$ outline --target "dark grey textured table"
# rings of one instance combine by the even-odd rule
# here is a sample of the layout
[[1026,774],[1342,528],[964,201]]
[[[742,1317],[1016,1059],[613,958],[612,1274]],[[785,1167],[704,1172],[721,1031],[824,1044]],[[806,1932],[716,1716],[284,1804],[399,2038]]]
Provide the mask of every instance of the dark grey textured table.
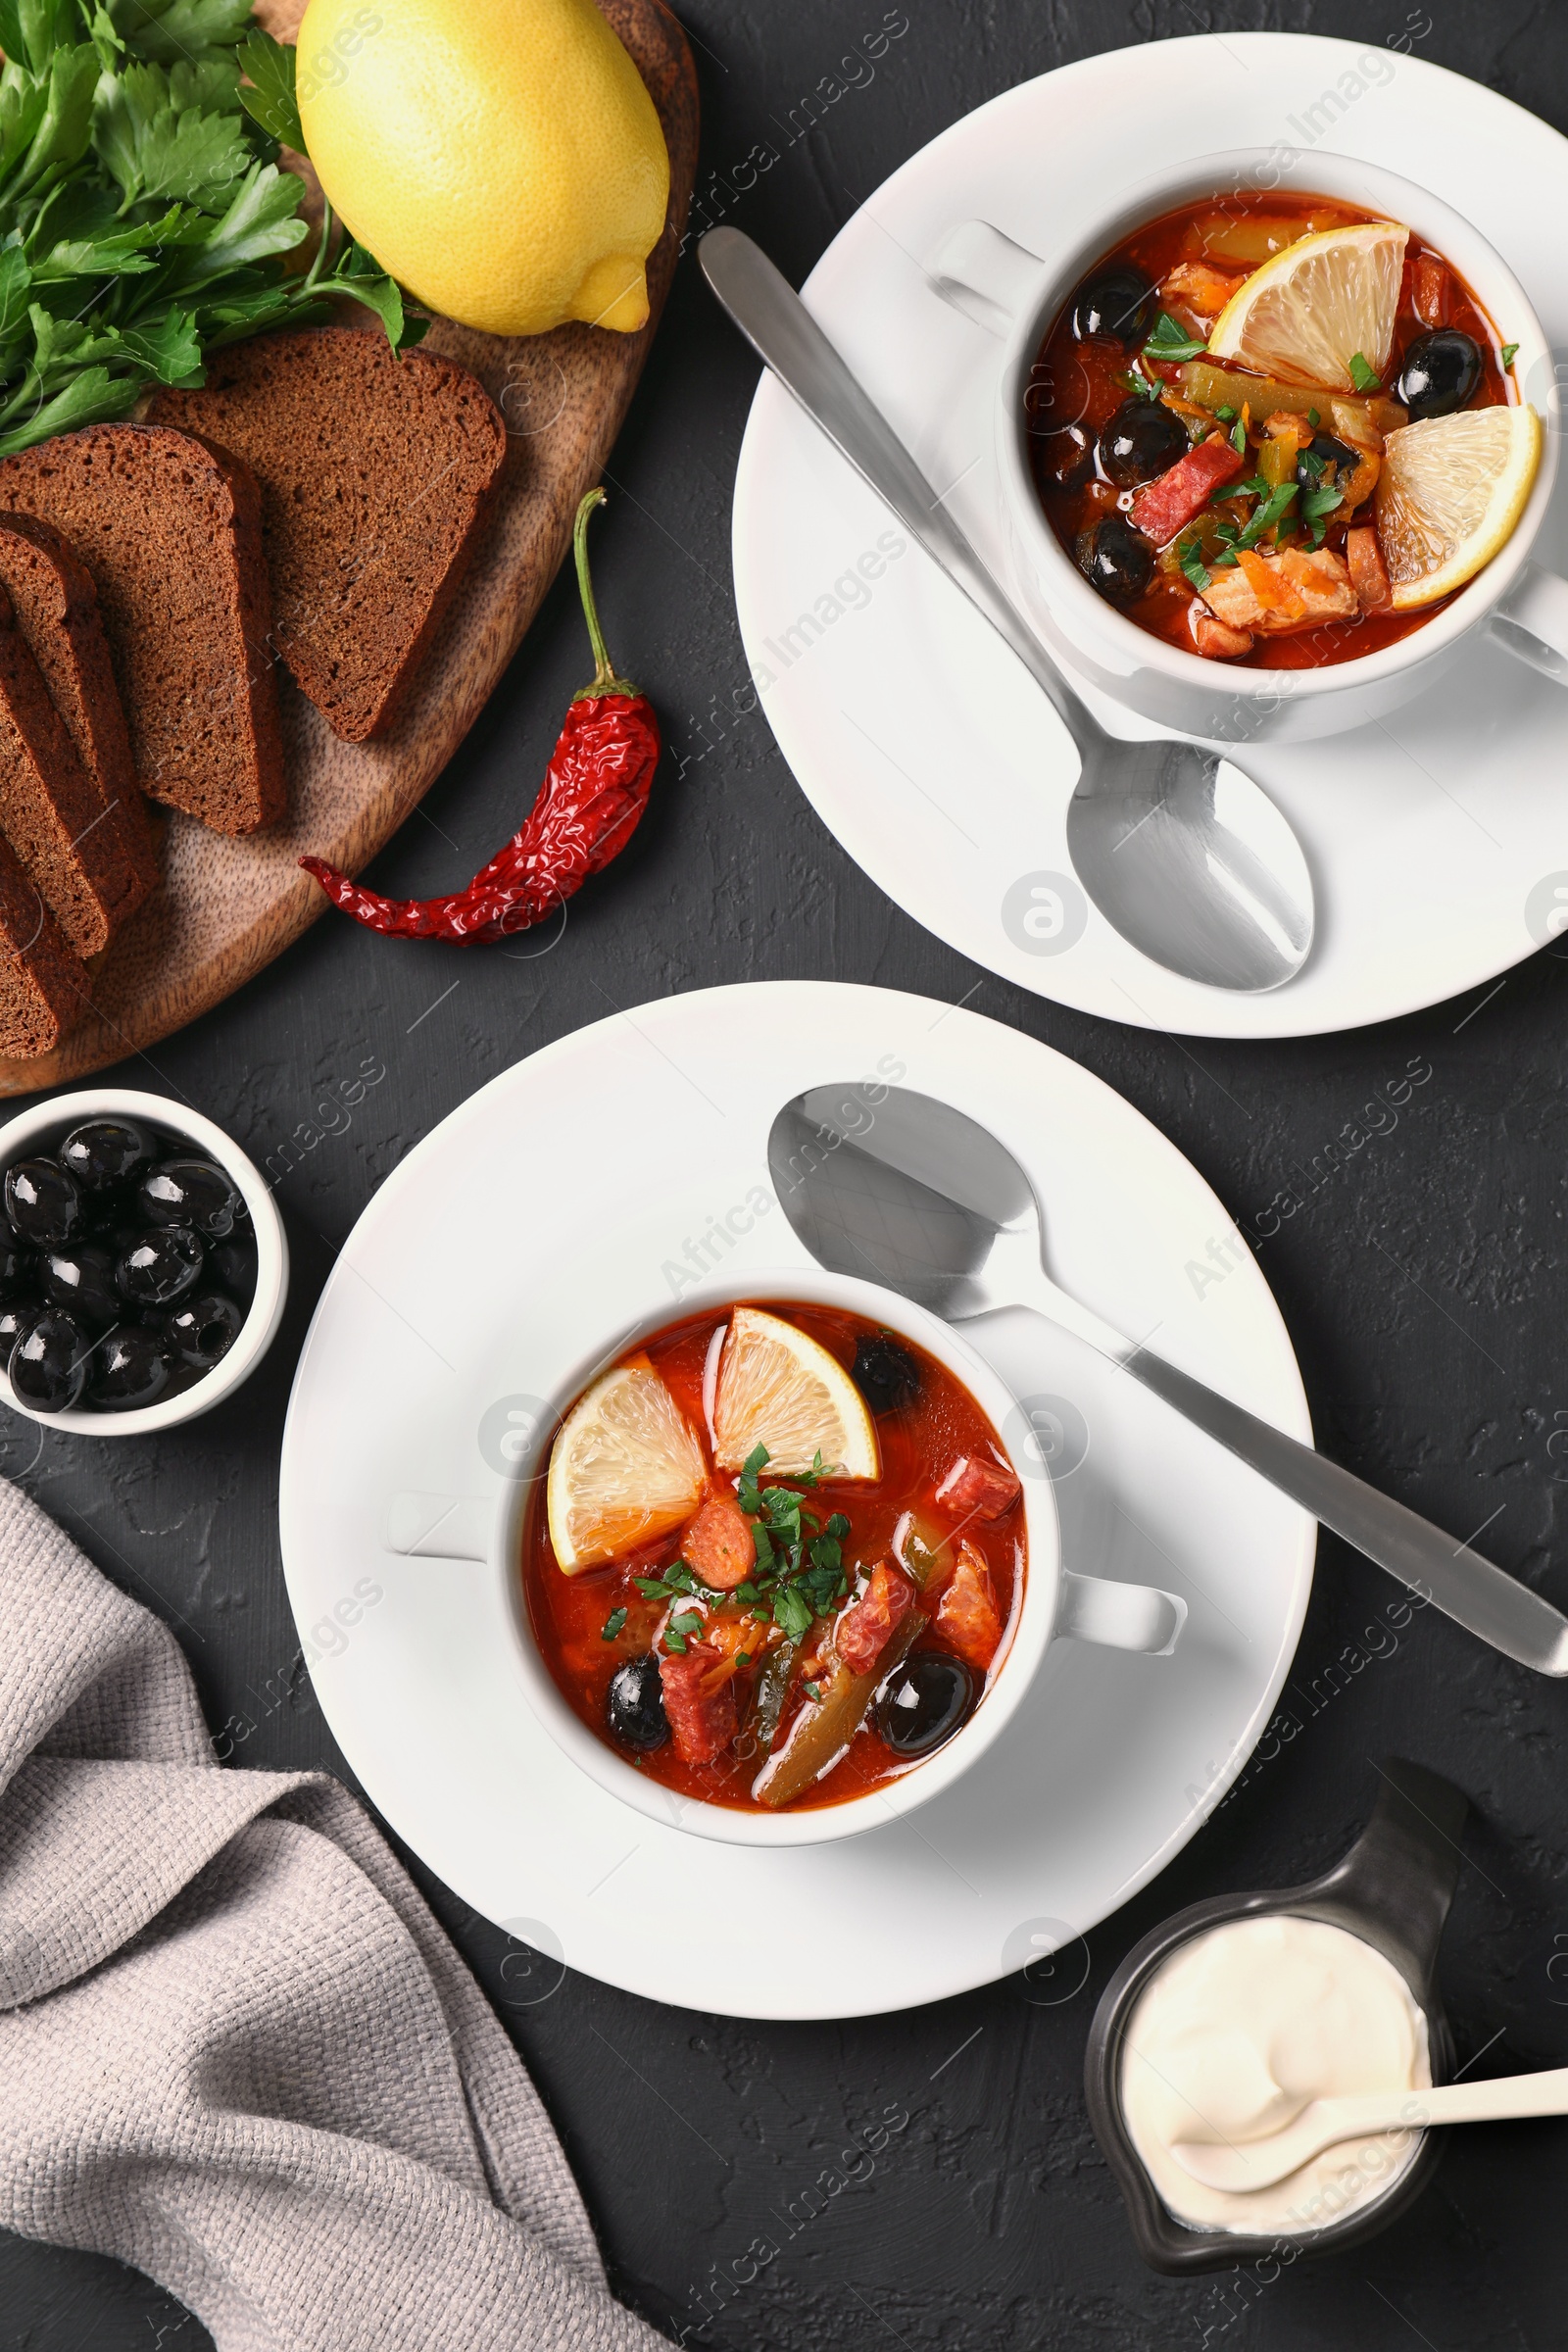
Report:
[[[1562,1344],[1568,969],[1547,953],[1470,1000],[1347,1038],[1268,1046],[1178,1043],[1077,1017],[976,972],[883,901],[814,820],[759,715],[716,717],[743,666],[728,576],[729,491],[756,367],[707,300],[689,255],[612,471],[598,573],[612,646],[665,712],[673,752],[632,851],[579,901],[559,946],[539,956],[378,942],[332,917],[221,1010],[117,1075],[197,1104],[276,1167],[296,1263],[290,1313],[269,1364],[228,1406],[169,1439],[115,1445],[0,1429],[0,1471],[21,1479],[109,1572],[173,1624],[213,1718],[247,1764],[343,1767],[312,1695],[283,1589],[273,1516],[281,1427],[296,1349],[334,1254],[375,1188],[418,1138],[499,1069],[616,1006],[706,984],[808,974],[918,990],[1020,1026],[1101,1072],[1174,1138],[1261,1243],[1261,1261],[1295,1336],[1322,1446],[1462,1534],[1490,1521],[1486,1545],[1509,1568],[1568,1603],[1559,1534],[1568,1429]],[[1172,2283],[1142,2270],[1085,2118],[1079,2075],[1086,2025],[1109,1970],[1150,1924],[1207,1892],[1302,1879],[1334,1859],[1369,1807],[1376,1755],[1402,1751],[1456,1777],[1478,1808],[1446,1949],[1445,1981],[1462,2055],[1499,2072],[1568,2061],[1568,1827],[1560,1745],[1568,1692],[1499,1661],[1429,1611],[1396,1635],[1388,1580],[1329,1538],[1287,1702],[1296,1728],[1148,1892],[1090,1936],[1088,1965],[1031,1992],[1017,1980],[930,2009],[858,2024],[771,2027],[645,2003],[573,1975],[535,2004],[503,1936],[420,1876],[533,2069],[589,2200],[617,2289],[659,2326],[731,2352],[1202,2346],[1545,2352],[1565,2342],[1560,2229],[1568,2182],[1568,2122],[1459,2132],[1426,2197],[1366,2250],[1314,2267]],[[895,167],[957,116],[1017,80],[1100,49],[1200,29],[1278,28],[1394,42],[1483,80],[1568,129],[1568,9],[1532,0],[903,0],[909,28],[729,213],[800,279],[846,217]],[[371,877],[399,893],[456,887],[519,820],[585,660],[573,592],[563,580],[471,739]],[[879,0],[687,0],[706,102],[705,170],[727,175],[885,17]],[[201,2328],[140,2277],[106,2262],[0,2239],[0,2341],[17,2352],[200,2352]],[[1350,1152],[1347,1125],[1414,1056],[1432,1066],[1393,1131]],[[341,1091],[369,1056],[388,1073],[350,1109]],[[474,1280],[482,1281],[505,1237],[474,1236]]]

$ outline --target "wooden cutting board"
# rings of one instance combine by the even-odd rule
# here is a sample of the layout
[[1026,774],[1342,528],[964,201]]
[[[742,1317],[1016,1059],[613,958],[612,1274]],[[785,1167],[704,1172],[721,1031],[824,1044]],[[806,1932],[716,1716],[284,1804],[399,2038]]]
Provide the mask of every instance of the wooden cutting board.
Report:
[[[573,324],[538,338],[502,339],[438,320],[425,344],[464,365],[484,383],[510,426],[502,489],[479,547],[397,726],[385,738],[359,746],[340,741],[277,664],[291,815],[283,824],[244,841],[222,837],[175,812],[167,821],[163,885],[90,971],[93,1010],[52,1054],[31,1060],[0,1059],[0,1096],[32,1092],[84,1076],[153,1044],[219,1004],[288,947],[328,905],[296,860],[309,853],[357,873],[406,819],[465,737],[515,651],[567,551],[579,498],[597,481],[623,420],[669,288],[693,190],[698,143],[698,94],[693,59],[677,21],[656,0],[599,0],[654,94],[669,149],[672,190],[664,233],[648,266],[651,319],[632,337]],[[263,0],[256,13],[280,37],[292,40],[305,0]]]

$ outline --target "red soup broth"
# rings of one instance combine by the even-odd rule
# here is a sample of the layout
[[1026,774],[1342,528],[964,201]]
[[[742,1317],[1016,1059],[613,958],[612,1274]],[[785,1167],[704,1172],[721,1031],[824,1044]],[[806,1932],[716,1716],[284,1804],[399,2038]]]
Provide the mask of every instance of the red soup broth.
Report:
[[[896,1531],[910,1511],[948,1539],[915,1607],[930,1620],[914,1645],[918,1652],[951,1650],[935,1616],[960,1537],[983,1560],[1002,1635],[987,1670],[974,1675],[978,1705],[1006,1656],[1023,1595],[1027,1547],[1021,1496],[992,1520],[937,1502],[937,1492],[959,1456],[1004,1466],[1008,1457],[989,1418],[963,1385],[940,1362],[902,1334],[855,1314],[810,1303],[755,1301],[763,1311],[798,1325],[849,1370],[861,1339],[891,1338],[918,1367],[919,1385],[914,1400],[874,1416],[883,1471],[877,1482],[825,1479],[811,1490],[785,1474],[762,1473],[762,1483],[797,1489],[820,1525],[837,1511],[851,1522],[841,1550],[852,1601],[859,1573],[893,1557]],[[533,1635],[554,1681],[579,1719],[632,1769],[687,1798],[761,1813],[751,1788],[764,1759],[749,1721],[765,1651],[753,1646],[753,1665],[736,1671],[738,1739],[710,1763],[682,1762],[672,1741],[641,1753],[612,1735],[607,1718],[608,1688],[617,1668],[654,1650],[672,1603],[644,1595],[633,1579],[656,1577],[681,1555],[680,1529],[625,1557],[567,1577],[551,1548],[542,1478],[528,1509],[522,1541],[522,1582]],[[714,1490],[733,1491],[736,1480],[713,1466],[704,1405],[704,1374],[710,1345],[732,1310],[724,1307],[669,1324],[626,1355],[651,1359],[698,1437]],[[897,1754],[867,1719],[837,1763],[784,1809],[796,1811],[844,1802],[897,1779],[925,1760]],[[781,1747],[808,1698],[802,1687],[812,1651],[827,1642],[832,1615],[808,1634],[771,1745]],[[625,1619],[609,1641],[604,1630],[621,1608]],[[747,1610],[732,1602],[717,1615]]]
[[[1129,395],[1128,372],[1135,361],[1146,376],[1181,391],[1181,364],[1148,360],[1136,341],[1124,348],[1107,339],[1078,339],[1071,323],[1079,290],[1107,270],[1129,266],[1158,290],[1178,264],[1210,261],[1243,283],[1249,266],[1224,250],[1224,233],[1237,222],[1255,222],[1265,235],[1279,222],[1279,247],[1302,233],[1389,219],[1336,200],[1296,191],[1229,193],[1160,215],[1100,259],[1068,300],[1042,342],[1025,397],[1031,468],[1046,516],[1069,558],[1104,516],[1129,511],[1137,491],[1112,485],[1096,462],[1093,443]],[[1464,407],[1518,404],[1517,386],[1501,359],[1502,337],[1453,265],[1412,231],[1407,244],[1396,324],[1385,383],[1396,386],[1411,342],[1434,326],[1455,327],[1471,337],[1483,356],[1482,377]],[[1258,637],[1250,651],[1215,665],[1299,669],[1358,659],[1399,642],[1453,601],[1449,597],[1407,612],[1373,612],[1287,634]],[[1134,603],[1115,607],[1137,625],[1189,653],[1195,652],[1187,613],[1197,592],[1180,571],[1156,568],[1152,583]],[[1324,544],[1343,558],[1349,519],[1342,514],[1328,520]],[[1150,324],[1163,308],[1200,335],[1202,324],[1155,293]],[[1330,432],[1330,393],[1324,392],[1321,427]],[[1358,508],[1354,520],[1367,521],[1370,505]]]

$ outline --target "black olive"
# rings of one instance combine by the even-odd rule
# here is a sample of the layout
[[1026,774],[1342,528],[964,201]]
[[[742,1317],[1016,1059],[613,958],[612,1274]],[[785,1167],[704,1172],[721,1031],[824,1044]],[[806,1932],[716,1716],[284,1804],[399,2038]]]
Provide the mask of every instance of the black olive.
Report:
[[1304,490],[1325,486],[1324,469],[1331,461],[1337,467],[1333,486],[1341,488],[1355,470],[1360,461],[1356,451],[1331,435],[1318,433],[1297,459],[1296,481]]
[[185,1226],[218,1241],[231,1234],[239,1201],[237,1192],[227,1175],[210,1159],[192,1158],[163,1160],[142,1177],[137,1194],[138,1207],[147,1222],[156,1226]]
[[97,1244],[85,1243],[42,1253],[41,1284],[50,1302],[70,1310],[88,1326],[100,1331],[117,1322],[122,1313],[122,1302],[115,1287],[112,1252]]
[[215,1244],[208,1251],[209,1269],[230,1294],[247,1304],[254,1296],[258,1273],[257,1251],[253,1237],[247,1233]]
[[5,1172],[4,1204],[11,1226],[24,1240],[38,1246],[61,1246],[78,1236],[83,1224],[83,1199],[75,1181],[54,1159],[40,1156],[20,1160]]
[[211,1370],[228,1352],[246,1321],[244,1311],[227,1297],[213,1292],[181,1299],[162,1324],[174,1352],[182,1363],[201,1371]]
[[885,1743],[900,1756],[924,1756],[948,1740],[967,1718],[975,1701],[975,1679],[964,1661],[954,1654],[938,1651],[914,1651],[889,1676],[877,1694],[874,1710],[875,1727]]
[[1097,444],[1101,466],[1107,479],[1119,488],[1132,488],[1169,470],[1190,448],[1189,436],[1176,415],[1162,403],[1131,397],[1117,409],[1102,430]]
[[12,1348],[24,1331],[29,1329],[44,1311],[43,1301],[36,1298],[18,1297],[0,1304],[0,1362],[7,1361]]
[[18,1399],[38,1412],[53,1413],[70,1409],[78,1402],[86,1382],[91,1344],[79,1324],[70,1314],[47,1308],[14,1343],[9,1361],[9,1377]]
[[73,1130],[59,1149],[59,1159],[83,1189],[91,1194],[101,1194],[138,1174],[154,1157],[154,1143],[142,1129],[127,1121],[105,1119],[85,1122]]
[[669,1726],[663,1703],[659,1658],[649,1653],[618,1666],[610,1683],[605,1706],[610,1732],[624,1743],[643,1752],[659,1747],[669,1738]]
[[1421,334],[1412,341],[1405,354],[1396,393],[1413,420],[1446,416],[1463,407],[1481,382],[1484,365],[1480,347],[1470,335],[1454,328],[1442,328]]
[[1076,422],[1040,435],[1037,443],[1042,470],[1054,488],[1071,493],[1085,486],[1094,474],[1094,437],[1085,425]]
[[1153,550],[1122,515],[1115,514],[1104,517],[1080,545],[1079,560],[1087,578],[1100,594],[1116,605],[1134,602],[1149,584],[1153,568]]
[[0,1228],[0,1298],[15,1298],[36,1287],[36,1257],[33,1251],[24,1248],[10,1234]]
[[160,1332],[130,1324],[112,1333],[97,1343],[90,1363],[88,1395],[90,1401],[109,1410],[129,1410],[153,1404],[169,1388],[171,1369],[168,1346]]
[[1122,266],[1097,273],[1081,287],[1074,300],[1071,315],[1071,330],[1078,339],[1108,339],[1125,347],[1146,337],[1154,302],[1154,288],[1138,270]]
[[859,1337],[851,1375],[865,1401],[877,1415],[891,1412],[914,1400],[921,1387],[919,1368],[913,1356],[886,1335]]
[[170,1227],[135,1237],[122,1253],[115,1268],[115,1279],[122,1296],[137,1305],[168,1306],[190,1290],[202,1274],[206,1256],[199,1239],[187,1229]]

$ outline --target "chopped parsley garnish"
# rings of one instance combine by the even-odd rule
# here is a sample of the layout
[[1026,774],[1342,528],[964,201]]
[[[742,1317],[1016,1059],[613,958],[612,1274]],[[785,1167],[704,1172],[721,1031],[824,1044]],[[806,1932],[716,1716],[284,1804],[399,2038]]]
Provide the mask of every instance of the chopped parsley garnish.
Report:
[[804,1682],[802,1687],[806,1695],[813,1701],[819,1700],[821,1695],[820,1685],[815,1682]]
[[843,1545],[852,1524],[842,1512],[833,1512],[822,1524],[806,1507],[797,1487],[812,1488],[830,1472],[817,1451],[810,1471],[791,1474],[792,1486],[760,1484],[768,1457],[766,1446],[758,1446],[746,1459],[736,1491],[740,1506],[752,1521],[757,1559],[756,1574],[735,1592],[749,1606],[767,1611],[789,1640],[802,1640],[816,1619],[828,1617],[848,1592],[848,1577],[843,1562]]
[[1211,575],[1202,559],[1200,538],[1194,538],[1178,543],[1178,560],[1181,569],[1192,586],[1200,592],[1210,584]]
[[1163,386],[1159,380],[1152,380],[1145,375],[1135,362],[1127,370],[1119,372],[1112,378],[1134,396],[1157,403],[1162,398]]
[[1320,424],[1320,412],[1313,406],[1306,412],[1308,424],[1316,431]]
[[1223,422],[1230,422],[1237,416],[1238,413],[1234,407],[1229,405],[1222,405],[1214,411],[1217,419]]
[[1327,526],[1327,517],[1344,503],[1344,494],[1330,485],[1308,489],[1301,498],[1300,514],[1307,526],[1311,545],[1316,548],[1323,544]]
[[1232,429],[1230,436],[1232,446],[1239,455],[1245,456],[1248,444],[1246,424],[1244,419],[1238,416]]
[[1505,368],[1511,366],[1520,346],[1517,342],[1509,342],[1501,347],[1499,358],[1501,367]]
[[606,1642],[613,1641],[619,1634],[627,1621],[628,1609],[624,1606],[620,1606],[612,1611],[602,1630],[602,1638]]
[[1144,348],[1143,358],[1148,361],[1176,363],[1196,358],[1206,349],[1206,338],[1193,336],[1163,310],[1158,316],[1154,328]]
[[1300,452],[1298,459],[1298,470],[1304,470],[1314,485],[1319,481],[1329,461],[1308,449]]
[[1379,375],[1360,352],[1352,354],[1348,364],[1353,386],[1358,393],[1367,394],[1380,391],[1382,387]]
[[645,1596],[651,1598],[664,1598],[676,1595],[702,1595],[710,1598],[716,1597],[700,1585],[685,1561],[677,1557],[659,1577],[636,1577],[632,1580]]
[[703,1623],[702,1615],[696,1611],[683,1611],[669,1617],[663,1637],[665,1647],[679,1654],[686,1654],[688,1637],[699,1630]]
[[1253,548],[1266,532],[1282,519],[1298,495],[1298,484],[1292,482],[1275,488],[1259,504],[1247,525],[1216,560],[1221,564],[1234,564],[1238,552]]

